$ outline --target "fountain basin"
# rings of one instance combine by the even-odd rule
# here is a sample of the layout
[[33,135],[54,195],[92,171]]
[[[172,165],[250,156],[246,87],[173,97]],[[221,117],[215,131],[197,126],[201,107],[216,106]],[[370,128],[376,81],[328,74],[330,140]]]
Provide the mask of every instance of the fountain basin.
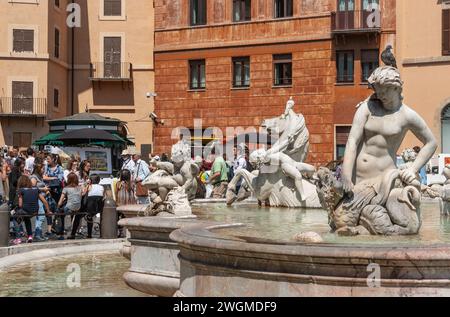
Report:
[[[181,270],[179,296],[198,297],[260,297],[299,296],[450,296],[450,245],[414,246],[377,246],[338,244],[313,244],[285,243],[254,238],[239,238],[221,234],[223,226],[203,225],[184,227],[173,232],[170,237],[179,245]],[[379,268],[380,276],[376,279],[376,268]]]
[[[217,203],[193,204],[192,209],[197,219],[161,218],[157,217],[126,219],[121,222],[130,232],[132,267],[125,275],[128,285],[149,294],[163,296],[276,296],[375,296],[450,295],[450,217],[440,215],[439,200],[422,202],[422,214],[423,226],[419,235],[388,237],[375,236],[341,237],[329,232],[327,213],[323,210],[311,209],[261,208],[253,204],[240,204],[232,207]],[[295,242],[294,235],[304,232],[317,232],[323,239],[324,243],[312,244]],[[375,274],[379,267],[380,288]]]
[[126,227],[129,233],[129,238],[128,238],[131,266],[123,277],[128,286],[147,294],[168,297],[173,296],[179,288],[180,273],[180,266],[178,258],[179,249],[177,244],[168,237],[173,231],[182,227],[191,225],[200,222],[194,217],[149,217],[147,218],[138,218],[122,219],[119,223],[119,225]]

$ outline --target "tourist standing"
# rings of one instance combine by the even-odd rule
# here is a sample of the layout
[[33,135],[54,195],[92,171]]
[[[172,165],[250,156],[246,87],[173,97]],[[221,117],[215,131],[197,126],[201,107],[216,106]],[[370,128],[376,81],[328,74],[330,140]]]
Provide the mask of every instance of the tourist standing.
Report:
[[80,186],[85,187],[89,184],[89,180],[91,167],[91,162],[87,160],[85,160],[81,162],[79,170],[79,180]]
[[128,150],[124,150],[122,153],[122,161],[123,161],[122,165],[121,170],[129,170],[130,172],[134,171],[135,167],[135,163],[132,158]]
[[216,154],[216,150],[214,147],[211,152],[211,158],[213,162],[210,179],[208,179],[208,183],[213,185],[213,193],[212,191],[213,198],[218,199],[225,198],[226,193],[228,185],[228,170],[226,162],[221,154]]
[[[46,207],[48,212],[49,212],[47,203],[44,198],[40,195],[40,191],[37,187],[33,187],[30,178],[24,175],[19,178],[18,183],[18,206],[21,211],[19,214],[23,216],[23,220],[25,224],[27,235],[27,242],[32,244],[33,240],[33,235],[32,228],[31,219],[33,215],[37,214],[39,210],[39,206],[38,201],[40,200]],[[19,242],[15,240],[15,243]],[[18,238],[16,235],[16,239]]]
[[115,192],[116,202],[117,206],[127,205],[131,205],[136,204],[134,185],[131,179],[131,172],[126,169],[121,171],[119,177],[119,181],[116,186],[116,194]]
[[141,155],[138,153],[133,156],[133,160],[135,164],[135,168],[133,174],[133,180],[135,184],[136,190],[136,195],[138,204],[148,204],[149,202],[148,191],[146,187],[142,183],[150,174],[149,166],[146,162],[141,159]]
[[44,181],[45,168],[44,164],[40,160],[36,159],[33,172],[30,178],[33,187],[39,189],[41,195],[44,199],[46,203],[45,205],[41,200],[38,201],[39,205],[39,209],[38,214],[36,218],[35,229],[34,240],[38,242],[44,241],[46,240],[43,235],[43,224],[45,219],[47,219],[47,229],[46,236],[49,237],[53,236],[52,231],[52,217],[45,214],[45,206],[49,211],[49,206],[45,198],[47,194],[50,195],[49,189],[47,187]]
[[[44,180],[50,189],[51,198],[55,201],[51,203],[58,203],[62,193],[64,178],[64,172],[61,163],[59,155],[55,154],[50,154],[47,158],[48,165],[44,176]],[[64,240],[65,219],[65,215],[60,215],[55,218],[55,222],[59,217],[60,223],[56,228],[56,232],[59,236],[58,240]],[[55,212],[55,210],[52,211]]]
[[64,172],[64,179],[66,183],[68,180],[68,175],[72,173],[74,173],[78,178],[79,172],[79,161],[76,159],[71,159],[67,164],[66,169]]
[[17,194],[18,179],[24,174],[25,162],[25,160],[21,158],[17,158],[15,161],[14,166],[11,172],[8,177],[9,187],[9,202],[10,210],[12,210],[17,207],[18,203]]
[[30,175],[33,173],[35,160],[36,153],[35,152],[32,148],[28,148],[26,154],[27,152],[27,158],[25,162],[25,174],[29,176]]
[[92,232],[93,228],[94,218],[97,214],[102,214],[103,210],[104,202],[104,193],[105,195],[104,187],[100,185],[101,179],[99,175],[92,175],[90,178],[90,184],[87,190],[87,196],[88,194],[87,203],[87,210],[88,216],[87,214],[88,235],[88,239],[92,239]]
[[[76,236],[76,232],[80,221],[83,216],[79,214],[81,209],[82,195],[82,190],[79,184],[79,180],[78,176],[74,173],[70,173],[67,177],[66,185],[63,190],[61,197],[58,203],[58,208],[61,209],[65,202],[65,207],[63,208],[63,212],[66,216],[68,214],[72,215],[73,222],[72,226],[71,235],[67,238],[70,240],[74,240]],[[75,222],[77,222],[77,227],[74,226]]]

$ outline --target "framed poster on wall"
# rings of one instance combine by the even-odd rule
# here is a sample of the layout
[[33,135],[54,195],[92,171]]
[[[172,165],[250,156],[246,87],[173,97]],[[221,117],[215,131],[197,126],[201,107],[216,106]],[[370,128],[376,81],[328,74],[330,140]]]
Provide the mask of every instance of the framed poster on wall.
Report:
[[97,148],[87,148],[69,147],[65,147],[61,149],[67,154],[72,157],[78,158],[82,161],[85,160],[89,160],[91,163],[91,174],[112,175],[112,160],[111,149]]

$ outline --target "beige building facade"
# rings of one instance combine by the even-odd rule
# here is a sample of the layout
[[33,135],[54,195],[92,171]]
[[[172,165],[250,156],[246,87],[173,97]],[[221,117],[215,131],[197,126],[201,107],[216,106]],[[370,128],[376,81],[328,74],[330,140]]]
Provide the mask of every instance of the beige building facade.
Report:
[[[450,153],[450,1],[442,0],[397,0],[397,42],[396,53],[399,66],[405,83],[404,90],[405,102],[422,116],[431,128],[439,143],[438,153]],[[411,147],[421,143],[410,133],[406,139],[403,147]]]
[[69,27],[67,21],[69,13],[66,8],[73,2],[69,0],[11,0],[0,2],[0,14],[4,27],[0,28],[0,144],[4,144],[25,147],[48,132],[46,121],[59,118],[86,111],[116,118],[128,122],[128,138],[134,141],[139,149],[143,145],[149,147],[152,143],[152,122],[149,116],[153,111],[154,74],[153,67],[153,34],[154,16],[152,0],[131,1],[127,0],[78,0],[74,1],[77,14],[71,15],[80,18],[73,22],[79,23],[78,27]]

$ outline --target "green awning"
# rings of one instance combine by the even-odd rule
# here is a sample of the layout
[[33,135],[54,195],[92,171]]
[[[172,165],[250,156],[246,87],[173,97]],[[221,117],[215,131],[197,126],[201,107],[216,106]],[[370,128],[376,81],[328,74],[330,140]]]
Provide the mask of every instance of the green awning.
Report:
[[122,142],[128,145],[131,145],[132,146],[136,144],[130,140],[129,139],[114,132],[111,134],[120,142]]
[[38,146],[50,145],[59,146],[64,145],[64,142],[59,140],[58,140],[62,133],[50,133],[37,140],[32,144]]
[[[59,140],[59,137],[64,133],[60,132],[58,133],[52,132],[39,139],[34,142],[33,145],[40,146],[50,145],[55,146],[63,146],[65,145],[64,141]],[[112,135],[115,137],[116,141],[91,141],[90,144],[92,145],[96,145],[104,147],[111,147],[118,143],[126,145],[136,145],[132,141],[127,138],[113,132]]]

